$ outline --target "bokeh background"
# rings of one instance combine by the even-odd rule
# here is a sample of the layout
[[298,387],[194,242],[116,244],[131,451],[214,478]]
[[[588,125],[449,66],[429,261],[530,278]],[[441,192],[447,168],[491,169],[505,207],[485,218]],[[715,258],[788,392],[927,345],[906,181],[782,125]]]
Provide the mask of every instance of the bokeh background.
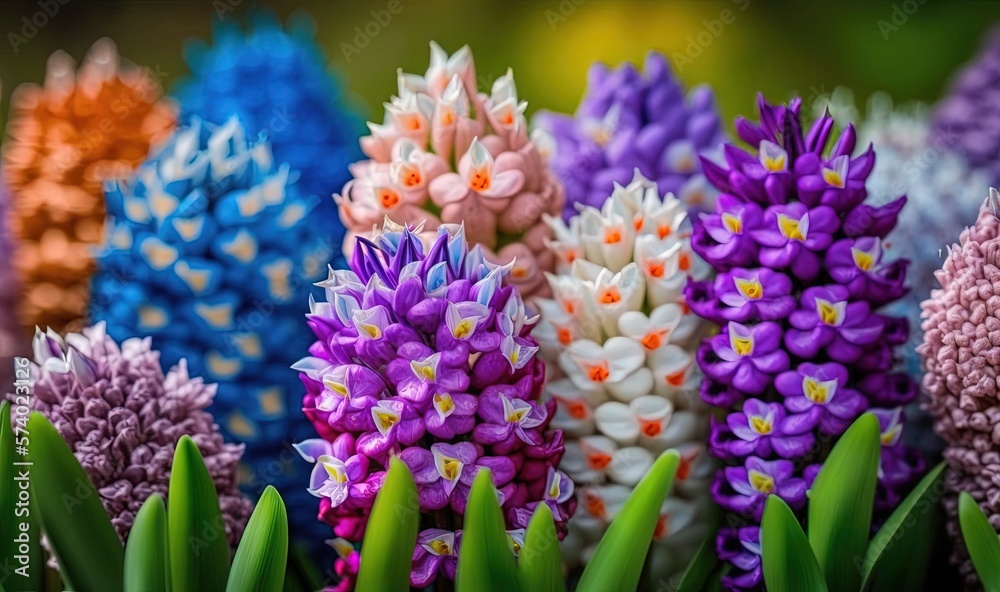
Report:
[[[59,48],[80,60],[96,38],[111,36],[125,58],[159,71],[168,90],[188,72],[181,55],[187,40],[210,38],[213,18],[242,22],[255,10],[268,9],[285,18],[299,9],[309,12],[315,20],[319,42],[369,118],[382,120],[382,102],[396,90],[395,68],[421,73],[426,68],[429,40],[435,39],[449,52],[468,42],[474,51],[482,88],[512,66],[522,98],[529,101],[529,114],[541,108],[572,112],[584,88],[588,65],[597,59],[613,64],[628,60],[640,63],[648,49],[657,49],[669,55],[678,76],[688,85],[707,82],[715,88],[725,120],[752,112],[755,93],[762,89],[773,101],[799,94],[809,101],[826,95],[839,85],[850,87],[861,101],[877,90],[889,91],[897,101],[935,101],[945,90],[951,74],[974,53],[984,33],[1000,20],[1000,3],[938,0],[816,1],[725,0],[704,1],[602,0],[398,0],[397,15],[387,12],[391,0],[1,0],[0,7],[0,78],[3,96],[0,123],[5,123],[11,90],[22,82],[42,82],[46,57]],[[25,27],[46,3],[59,9],[54,16],[35,19],[45,25]]]

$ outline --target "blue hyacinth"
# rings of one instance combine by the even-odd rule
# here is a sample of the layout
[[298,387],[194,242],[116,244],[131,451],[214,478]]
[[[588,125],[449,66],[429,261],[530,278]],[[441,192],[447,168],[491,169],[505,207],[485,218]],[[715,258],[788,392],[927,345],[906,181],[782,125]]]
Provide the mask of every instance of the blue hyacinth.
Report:
[[240,478],[249,494],[258,494],[267,483],[277,486],[285,500],[296,535],[303,537],[330,535],[316,528],[315,501],[300,486],[308,477],[308,467],[299,461],[289,444],[309,437],[313,429],[301,412],[301,386],[290,366],[307,351],[313,337],[301,320],[308,311],[312,283],[325,276],[326,262],[339,253],[339,243],[329,243],[312,213],[320,199],[302,194],[297,184],[298,173],[285,163],[276,164],[267,141],[247,133],[235,117],[219,127],[196,119],[179,130],[126,181],[109,183],[106,189],[108,219],[104,249],[98,255],[99,270],[93,279],[91,322],[106,321],[108,333],[118,341],[137,336],[150,336],[165,368],[187,358],[190,373],[219,384],[212,410],[227,439],[247,444]]
[[193,73],[191,77],[180,82],[174,92],[181,105],[181,122],[194,116],[218,124],[237,114],[250,134],[265,133],[270,140],[275,158],[301,172],[300,189],[304,194],[317,196],[321,200],[314,212],[315,224],[326,229],[332,242],[342,243],[344,230],[331,196],[352,178],[346,166],[362,158],[357,138],[365,132],[363,119],[354,112],[355,101],[341,91],[341,87],[328,72],[325,56],[314,40],[314,22],[302,13],[290,20],[286,31],[273,16],[261,12],[246,32],[230,21],[216,24],[212,46],[195,40],[185,46],[185,58]]

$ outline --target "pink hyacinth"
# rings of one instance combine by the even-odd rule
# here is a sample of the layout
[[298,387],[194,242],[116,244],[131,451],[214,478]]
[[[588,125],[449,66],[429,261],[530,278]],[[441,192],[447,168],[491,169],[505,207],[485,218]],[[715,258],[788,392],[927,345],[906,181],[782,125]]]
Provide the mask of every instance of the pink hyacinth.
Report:
[[957,564],[968,588],[978,588],[976,573],[964,544],[957,517],[958,493],[968,491],[988,516],[995,528],[1000,522],[1000,488],[996,476],[1000,458],[1000,390],[996,377],[1000,368],[1000,315],[997,311],[1000,300],[1000,223],[995,214],[1000,197],[996,189],[991,189],[991,196],[982,207],[977,222],[961,234],[959,243],[951,247],[942,269],[936,275],[941,285],[922,305],[924,341],[918,348],[926,372],[922,383],[930,397],[924,405],[934,418],[934,429],[947,443],[944,453],[950,475],[944,480],[948,487],[943,500],[948,514],[947,530],[956,543],[951,560]]
[[551,271],[555,262],[543,246],[549,231],[541,216],[561,214],[565,199],[562,185],[549,168],[547,160],[551,139],[543,135],[529,137],[524,113],[527,103],[519,100],[511,70],[495,81],[490,94],[478,92],[474,62],[468,45],[449,57],[436,43],[431,42],[431,63],[424,76],[400,73],[398,94],[385,104],[386,114],[383,125],[368,123],[372,134],[361,139],[361,147],[369,159],[350,166],[354,177],[335,198],[349,232],[343,249],[349,258],[356,234],[367,234],[388,219],[398,224],[421,225],[425,241],[433,240],[440,223],[464,224],[470,242],[484,245],[488,259],[501,263],[515,261],[508,280],[526,296],[545,289],[544,271]]

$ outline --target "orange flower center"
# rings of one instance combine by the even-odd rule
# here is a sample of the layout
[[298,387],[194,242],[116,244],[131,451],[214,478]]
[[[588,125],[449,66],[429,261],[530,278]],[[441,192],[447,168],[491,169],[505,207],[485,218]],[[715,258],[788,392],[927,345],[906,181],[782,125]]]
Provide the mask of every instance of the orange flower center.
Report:
[[665,271],[665,267],[664,263],[657,261],[651,261],[646,263],[646,267],[648,275],[655,278],[660,278],[664,275]]
[[604,290],[599,299],[600,303],[605,304],[613,304],[618,302],[621,300],[621,296],[620,291],[615,287]]
[[656,437],[662,433],[663,429],[662,423],[658,420],[653,421],[645,420],[640,420],[640,428],[644,435],[651,437]]
[[609,375],[609,370],[606,363],[604,364],[600,364],[590,365],[587,369],[587,373],[591,381],[601,383],[608,379]]
[[611,455],[603,452],[590,452],[587,457],[589,466],[596,470],[603,470],[611,463],[612,459]]
[[570,330],[565,328],[559,328],[557,331],[558,341],[563,345],[569,345],[572,341],[572,334]]
[[381,203],[384,208],[391,208],[395,206],[399,203],[399,198],[396,192],[386,189],[382,189],[379,194],[379,199]]
[[648,350],[654,350],[658,348],[662,345],[662,340],[659,332],[652,332],[644,336],[640,343]]

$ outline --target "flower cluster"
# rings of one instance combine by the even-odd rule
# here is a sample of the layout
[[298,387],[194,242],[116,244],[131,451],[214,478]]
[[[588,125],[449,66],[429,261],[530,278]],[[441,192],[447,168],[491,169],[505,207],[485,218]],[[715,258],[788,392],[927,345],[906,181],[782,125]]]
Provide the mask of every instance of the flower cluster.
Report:
[[[911,337],[904,353],[906,370],[918,382],[922,374],[920,359],[915,350],[924,337],[920,329],[921,304],[938,284],[935,275],[942,265],[945,244],[927,237],[955,237],[975,219],[983,196],[988,192],[989,175],[984,171],[970,168],[962,157],[946,141],[932,136],[928,108],[919,104],[894,108],[891,97],[885,93],[878,93],[869,98],[864,121],[858,126],[859,143],[878,145],[878,159],[866,183],[870,203],[888,203],[899,193],[906,194],[908,206],[899,211],[898,224],[883,243],[887,257],[905,256],[910,262],[906,277],[912,289],[907,295],[886,307],[886,312],[908,318],[911,324]],[[930,417],[914,402],[906,408],[907,422],[906,441],[931,454],[939,455],[942,447],[941,441],[934,433]],[[832,95],[830,108],[836,118],[843,121],[859,121],[853,95],[846,88],[837,88]]]
[[550,271],[553,263],[543,244],[549,230],[541,216],[561,213],[564,201],[563,187],[546,163],[550,138],[528,135],[524,112],[528,103],[519,100],[511,70],[494,82],[490,95],[478,92],[474,61],[467,45],[450,57],[432,41],[430,65],[424,76],[400,73],[398,95],[387,102],[384,125],[368,124],[372,134],[361,139],[361,148],[370,159],[352,165],[353,178],[335,198],[349,232],[345,253],[353,247],[353,234],[368,234],[386,218],[398,224],[423,225],[427,246],[433,241],[438,224],[464,224],[469,237],[485,248],[484,253],[492,262],[514,263],[507,279],[525,296],[545,287],[544,271]]
[[26,340],[17,321],[15,313],[19,296],[18,286],[13,268],[13,256],[14,242],[4,223],[9,210],[10,193],[4,180],[0,176],[0,385],[10,386],[13,382],[14,356],[20,354],[22,342]]
[[948,443],[944,453],[950,475],[944,502],[948,515],[947,530],[956,543],[952,559],[971,588],[977,586],[976,573],[963,543],[957,517],[958,493],[968,491],[996,526],[1000,512],[1000,489],[995,476],[995,468],[1000,460],[1000,405],[996,375],[1000,360],[1000,340],[997,333],[1000,323],[995,304],[1000,293],[1000,221],[996,216],[1000,202],[1000,193],[991,188],[989,198],[982,208],[977,223],[961,233],[960,242],[952,247],[942,269],[938,274],[941,285],[923,305],[926,317],[924,321],[924,342],[918,349],[926,369],[923,384],[929,396],[926,406],[934,418],[936,431]]
[[20,279],[23,293],[17,317],[27,330],[39,324],[61,331],[68,327],[79,329],[86,309],[90,276],[93,270],[92,247],[101,241],[105,212],[102,185],[105,180],[128,175],[146,156],[151,147],[166,137],[174,126],[174,108],[160,99],[161,91],[156,73],[120,61],[114,42],[103,38],[92,47],[78,70],[66,52],[56,52],[49,58],[44,86],[21,85],[12,97],[8,135],[3,154],[4,175],[12,192],[11,229],[18,240],[12,260]]
[[250,135],[266,134],[277,162],[287,163],[301,175],[298,181],[300,192],[320,199],[312,214],[315,224],[323,227],[332,245],[343,242],[344,230],[330,196],[351,178],[347,166],[361,157],[357,140],[364,130],[361,118],[353,112],[353,101],[329,74],[325,57],[315,41],[315,24],[303,12],[289,18],[287,33],[276,18],[259,11],[247,33],[231,21],[220,22],[215,26],[213,44],[192,44],[184,56],[194,75],[179,84],[176,93],[181,109],[182,122],[195,117],[214,123],[222,123],[237,115]]
[[[516,288],[502,285],[511,268],[488,263],[480,246],[468,250],[463,226],[442,225],[429,249],[418,236],[420,230],[387,224],[373,239],[358,238],[349,270],[331,271],[328,280],[320,283],[327,293],[325,302],[312,302],[308,322],[317,337],[307,356],[295,365],[306,388],[304,410],[320,436],[296,445],[303,457],[315,464],[308,490],[319,499],[319,517],[333,528],[336,536],[351,542],[360,542],[375,497],[383,481],[389,457],[395,455],[408,465],[417,483],[424,526],[413,558],[412,585],[422,589],[441,575],[453,577],[460,525],[473,479],[481,467],[490,468],[513,541],[520,539],[536,505],[549,504],[561,530],[575,508],[572,481],[556,468],[563,454],[563,433],[548,428],[556,403],[540,401],[545,365],[536,355],[539,346],[529,335],[536,319],[526,317],[524,304]],[[339,553],[338,570],[345,569],[351,553]]]
[[563,215],[567,220],[577,213],[575,203],[600,208],[617,183],[628,184],[634,169],[656,182],[661,191],[674,194],[690,207],[710,211],[716,193],[701,174],[698,154],[717,148],[723,141],[723,131],[712,90],[704,85],[691,90],[686,99],[682,87],[673,76],[667,59],[659,52],[649,52],[642,75],[631,62],[612,70],[602,62],[592,65],[588,74],[587,91],[574,116],[540,112],[533,122],[555,138],[555,150],[550,162],[566,188],[567,201]]
[[685,293],[694,312],[723,326],[720,334],[702,342],[697,358],[705,377],[700,392],[704,401],[732,412],[711,428],[710,452],[733,465],[718,473],[712,491],[717,504],[748,521],[746,529],[724,528],[718,537],[718,553],[735,566],[726,579],[728,587],[754,588],[762,583],[757,529],[768,494],[778,494],[795,510],[804,508],[807,491],[831,442],[863,411],[871,409],[880,419],[883,445],[876,508],[880,513],[893,507],[924,465],[921,458],[899,444],[902,427],[902,406],[916,398],[916,386],[904,372],[895,372],[893,348],[906,342],[908,321],[876,313],[876,308],[903,297],[906,260],[888,261],[881,241],[894,226],[905,197],[880,205],[866,204],[866,180],[876,160],[872,147],[852,158],[857,140],[853,126],[848,125],[828,152],[826,148],[836,123],[828,113],[817,119],[807,134],[802,126],[798,98],[786,106],[772,106],[759,97],[760,125],[738,118],[735,130],[754,151],[726,145],[724,165],[703,158],[705,175],[720,192],[713,215],[703,215],[692,236],[692,248],[720,272],[713,282],[690,282]]
[[567,434],[566,451],[561,467],[576,483],[582,508],[570,522],[565,547],[571,561],[585,561],[593,552],[610,521],[660,453],[672,447],[682,451],[683,463],[674,494],[665,501],[655,537],[653,566],[656,578],[666,578],[683,569],[706,534],[708,487],[715,469],[703,443],[708,434],[707,408],[697,397],[700,375],[694,363],[694,350],[704,324],[685,304],[682,292],[689,276],[704,278],[708,268],[691,253],[686,209],[680,200],[669,194],[661,198],[656,183],[646,180],[637,169],[633,181],[625,187],[618,185],[600,209],[585,207],[566,224],[559,218],[548,218],[556,238],[547,245],[559,263],[559,275],[549,275],[553,299],[535,299],[542,317],[533,334],[539,341],[543,356],[566,377],[549,382],[546,393],[558,404],[552,425]]
[[175,446],[180,437],[187,434],[194,439],[216,486],[228,540],[233,547],[239,541],[253,505],[237,491],[237,467],[243,447],[225,443],[211,414],[205,411],[215,396],[216,386],[191,377],[183,359],[164,375],[157,351],[153,350],[149,339],[128,339],[119,345],[106,334],[103,323],[84,329],[82,334],[69,333],[63,338],[50,329],[46,334],[37,330],[33,342],[34,364],[31,370],[32,389],[31,406],[51,420],[94,484],[120,538],[124,541],[142,504],[154,493],[166,498]]
[[986,170],[992,183],[1000,182],[1000,162],[996,157],[1000,147],[1000,127],[997,123],[997,110],[996,95],[1000,85],[1000,29],[994,29],[986,40],[979,56],[958,75],[948,96],[941,100],[934,111],[932,132],[936,143],[953,149],[964,155],[972,167]]
[[94,279],[90,318],[107,323],[108,333],[116,339],[150,336],[168,366],[185,358],[192,372],[220,384],[213,408],[226,437],[246,444],[244,485],[249,493],[259,494],[268,483],[277,487],[289,506],[294,526],[321,536],[314,517],[306,508],[310,498],[297,486],[309,469],[288,446],[310,433],[310,425],[298,412],[301,407],[299,382],[288,368],[308,345],[311,337],[301,323],[312,282],[321,279],[332,248],[308,218],[316,199],[299,195],[289,165],[275,165],[267,142],[249,140],[236,118],[218,127],[196,120],[179,131],[127,181],[109,183],[107,236]]

